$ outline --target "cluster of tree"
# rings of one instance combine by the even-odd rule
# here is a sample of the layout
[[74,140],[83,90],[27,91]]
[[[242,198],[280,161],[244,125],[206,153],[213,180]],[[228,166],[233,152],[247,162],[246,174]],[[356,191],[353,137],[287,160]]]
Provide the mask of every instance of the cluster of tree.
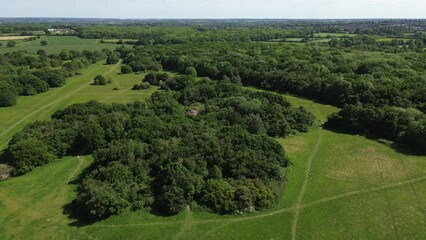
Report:
[[[187,26],[161,27],[120,26],[84,26],[76,28],[78,37],[85,38],[128,39],[138,39],[136,45],[175,44],[188,43],[215,42],[222,41],[237,42],[260,41],[268,41],[287,38],[304,38],[308,36],[309,31],[305,28],[295,29],[285,29],[264,27],[252,28],[248,29],[244,28],[234,28],[230,29],[224,28],[191,27]],[[120,45],[124,41],[118,41]],[[132,43],[130,40],[128,43]]]
[[392,107],[387,107],[379,108],[367,105],[346,105],[341,111],[330,116],[325,126],[335,130],[384,138],[406,145],[417,151],[425,153],[426,149],[426,115],[414,109],[407,109]]
[[[286,44],[282,45],[253,43],[238,44],[226,43],[210,43],[208,44],[185,44],[169,46],[138,46],[133,49],[122,47],[118,50],[127,63],[132,59],[132,65],[142,65],[146,63],[155,67],[186,74],[190,71],[193,75],[215,79],[229,79],[233,82],[268,90],[291,93],[342,107],[346,104],[353,104],[360,103],[381,106],[414,107],[426,113],[426,98],[424,98],[426,90],[426,69],[424,65],[424,53],[412,52],[391,53],[373,52],[367,50],[332,48],[315,45]],[[158,85],[158,81],[149,74],[148,82],[152,85]]]
[[35,54],[23,51],[8,53],[0,55],[0,107],[7,107],[15,104],[17,96],[22,95],[33,95],[45,92],[50,88],[56,87],[60,87],[65,83],[65,79],[73,75],[80,69],[87,67],[105,57],[104,52],[78,51],[67,51],[65,50],[58,54],[53,54],[47,55],[44,50],[40,50]]
[[217,213],[226,213],[250,211],[267,207],[273,203],[281,185],[285,179],[283,170],[289,163],[282,147],[273,137],[284,136],[306,130],[313,124],[314,116],[301,108],[293,108],[282,96],[272,93],[247,91],[227,80],[217,81],[206,79],[198,81],[189,76],[180,76],[167,80],[164,84],[170,91],[155,92],[146,104],[141,102],[125,105],[116,104],[108,105],[95,102],[73,105],[54,114],[51,121],[30,124],[10,141],[6,154],[15,174],[22,174],[64,155],[94,153],[95,161],[86,173],[78,190],[78,196],[75,202],[81,211],[94,218],[103,218],[129,210],[148,209],[164,214],[176,214],[189,205],[198,205]]
[[415,51],[421,53],[426,45],[426,39],[422,37],[415,39],[404,40],[395,38],[390,41],[377,41],[377,38],[372,36],[366,35],[360,35],[353,37],[333,38],[332,37],[328,43],[329,46],[334,48],[338,47],[353,48],[364,49],[372,51],[372,50],[376,51],[381,50],[393,52],[400,52]]
[[142,82],[138,84],[135,84],[132,89],[133,90],[140,90],[147,89],[151,87],[151,84],[148,82]]
[[[185,44],[170,46],[136,47],[132,50],[121,51],[125,59],[129,54],[134,59],[147,59],[161,63],[162,68],[168,70],[194,76],[207,77],[218,80],[225,79],[233,82],[273,91],[286,92],[314,99],[341,107],[348,105],[356,105],[377,108],[380,113],[396,108],[414,108],[422,111],[417,116],[423,116],[426,111],[426,82],[425,53],[416,51],[391,53],[383,52],[376,52],[360,48],[348,48],[354,44],[363,45],[376,44],[373,38],[359,36],[354,38],[347,48],[331,48],[314,44],[298,45],[283,45],[250,43],[240,44],[223,43],[193,44],[189,47]],[[422,124],[412,120],[410,124],[403,125],[411,131],[401,132],[394,132],[389,129],[377,132],[376,125],[387,126],[386,117],[380,115],[369,128],[374,129],[370,134],[405,143],[419,149],[423,147],[422,143],[414,143],[411,139],[418,139],[419,132]],[[153,85],[160,85],[165,82],[174,82],[177,86],[180,82],[175,79],[162,78],[158,73],[154,72],[146,75],[145,81]],[[363,123],[361,117],[342,125],[348,127]],[[353,132],[365,133],[365,131],[354,128]],[[340,44],[353,38],[340,39]],[[383,134],[387,132],[393,134],[389,136]]]

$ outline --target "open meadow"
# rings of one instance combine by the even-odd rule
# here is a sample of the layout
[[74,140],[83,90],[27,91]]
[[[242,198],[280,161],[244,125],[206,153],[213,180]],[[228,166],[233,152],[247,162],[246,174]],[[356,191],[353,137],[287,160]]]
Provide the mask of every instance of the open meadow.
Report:
[[[288,182],[278,201],[268,210],[241,215],[220,215],[188,210],[173,217],[161,217],[142,211],[121,214],[93,224],[77,221],[66,214],[66,207],[75,197],[76,179],[93,160],[91,156],[67,157],[37,169],[23,176],[9,179],[0,183],[0,239],[316,239],[426,239],[426,156],[406,155],[376,141],[359,136],[331,132],[320,127],[328,115],[339,109],[292,96],[286,97],[294,106],[302,106],[315,114],[318,120],[316,126],[307,132],[280,140],[292,162],[288,175]],[[131,87],[142,79],[144,75],[118,75],[120,64],[108,65],[99,63],[81,71],[82,75],[67,79],[66,85],[36,96],[20,97],[16,106],[0,109],[0,148],[4,149],[12,136],[30,122],[49,119],[52,113],[69,105],[94,100],[109,103],[115,102],[124,103],[144,100],[156,90],[153,86],[149,90],[131,91]],[[99,73],[112,80],[112,85],[100,86],[89,85]]]
[[[75,36],[42,36],[32,41],[17,40],[16,38],[17,36],[4,36],[0,38],[0,42],[4,43],[0,50],[0,54],[16,51],[23,50],[30,52],[36,52],[40,49],[46,50],[45,51],[50,54],[53,53],[58,53],[65,49],[68,50],[76,50],[80,51],[85,50],[89,50],[93,51],[96,50],[109,49],[113,50],[118,46],[114,44],[103,43],[98,39],[85,39],[79,38]],[[16,39],[16,47],[6,47],[7,41]],[[41,46],[41,41],[47,41],[48,44],[45,46]],[[18,39],[23,37],[18,36]]]
[[[104,65],[103,62],[99,62],[86,69],[81,70],[81,74],[67,79],[67,83],[63,87],[50,89],[48,92],[34,96],[19,97],[16,106],[5,108],[0,108],[0,127],[2,130],[0,134],[0,148],[4,149],[13,135],[29,123],[38,120],[48,120],[53,113],[58,110],[75,103],[80,103],[92,100],[109,103],[115,102],[118,103],[125,103],[137,101],[142,101],[152,93],[157,88],[153,87],[147,90],[139,91],[130,91],[134,84],[139,83],[143,79],[144,75],[131,74],[125,75],[119,74],[120,64],[110,65]],[[112,84],[101,86],[95,86],[91,85],[95,76],[101,74],[107,79],[112,81]],[[115,88],[119,90],[112,90]]]

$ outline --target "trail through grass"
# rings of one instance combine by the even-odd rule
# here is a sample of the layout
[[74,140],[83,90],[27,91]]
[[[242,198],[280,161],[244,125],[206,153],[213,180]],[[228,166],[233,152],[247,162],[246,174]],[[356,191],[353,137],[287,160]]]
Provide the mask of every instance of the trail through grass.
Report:
[[[221,215],[187,210],[175,216],[168,217],[156,216],[144,211],[124,213],[90,225],[77,227],[70,225],[74,220],[63,213],[63,207],[75,198],[75,186],[69,182],[93,161],[90,156],[65,158],[38,169],[24,176],[0,182],[0,239],[210,239],[426,239],[425,209],[426,203],[426,157],[401,154],[387,146],[363,137],[336,133],[315,127],[308,132],[278,140],[284,147],[293,164],[287,171],[288,183],[276,204],[268,210],[241,215]],[[143,77],[139,75],[117,75],[119,65],[111,66],[97,64],[84,71],[83,75],[70,79],[64,89],[55,89],[42,96],[20,98],[16,107],[8,109],[0,109],[0,122],[2,129],[11,129],[0,137],[0,143],[4,145],[13,134],[30,121],[48,119],[51,113],[70,104],[94,99],[104,102],[126,102],[144,99],[156,89],[145,91],[130,91],[131,86]],[[328,115],[339,109],[299,98],[286,96],[294,106],[303,106],[316,115],[321,125]],[[113,79],[113,84],[106,86],[90,86],[93,77],[101,73]],[[112,87],[120,88],[113,92]]]

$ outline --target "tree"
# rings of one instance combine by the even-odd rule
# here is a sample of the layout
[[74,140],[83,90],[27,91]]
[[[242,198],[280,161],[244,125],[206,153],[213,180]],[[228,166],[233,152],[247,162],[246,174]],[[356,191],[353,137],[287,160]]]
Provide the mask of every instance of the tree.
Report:
[[115,54],[113,53],[109,55],[106,61],[106,64],[115,64],[119,62],[119,57]]
[[11,42],[10,40],[7,44],[7,47],[14,47],[16,44],[16,42],[12,40]]
[[186,202],[183,189],[177,186],[171,185],[164,185],[161,190],[161,194],[158,198],[157,202],[158,208],[161,211],[165,214],[169,215],[173,215],[178,213],[184,209],[186,205]]
[[41,49],[40,48],[37,52],[37,55],[42,56],[47,56],[47,54],[45,50]]
[[10,157],[9,163],[15,168],[15,174],[21,175],[33,169],[34,167],[41,166],[52,161],[55,157],[51,152],[50,154],[48,147],[39,140],[32,138],[25,138],[12,143],[8,149],[8,154]]
[[49,44],[48,43],[46,40],[43,40],[40,42],[41,46],[45,46]]
[[231,212],[235,210],[235,204],[234,197],[235,189],[227,182],[223,180],[213,179],[209,179],[206,183],[203,191],[201,200],[204,204],[212,209],[216,212],[221,213],[227,213]]
[[123,65],[121,68],[121,73],[124,74],[128,74],[132,72],[132,68],[131,67],[127,65]]
[[3,45],[0,41],[0,47],[4,46]]
[[144,79],[145,81],[146,82],[147,82],[152,85],[158,85],[158,83],[159,83],[157,79],[158,75],[156,72],[151,72],[147,74]]
[[195,68],[193,67],[187,67],[185,71],[185,74],[189,76],[196,77],[197,77],[197,72]]
[[107,82],[104,76],[100,75],[97,75],[94,79],[94,85],[106,85],[107,83]]
[[6,107],[15,105],[18,94],[13,86],[4,81],[0,81],[0,107]]

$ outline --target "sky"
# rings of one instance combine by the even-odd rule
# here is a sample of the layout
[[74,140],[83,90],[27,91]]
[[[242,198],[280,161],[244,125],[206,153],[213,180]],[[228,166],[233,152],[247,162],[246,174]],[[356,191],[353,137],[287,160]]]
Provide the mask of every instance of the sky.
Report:
[[271,18],[302,19],[361,18],[426,18],[426,0],[214,0],[97,0],[0,0],[0,17],[74,17],[97,18],[131,18],[135,19],[170,18],[199,18],[203,19],[218,18]]

